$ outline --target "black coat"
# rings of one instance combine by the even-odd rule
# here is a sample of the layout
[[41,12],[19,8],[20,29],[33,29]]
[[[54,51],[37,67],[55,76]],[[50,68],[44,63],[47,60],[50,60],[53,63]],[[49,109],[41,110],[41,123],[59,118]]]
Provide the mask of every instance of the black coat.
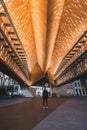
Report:
[[47,99],[48,97],[48,92],[45,88],[45,90],[43,90],[43,96],[42,94],[43,99]]

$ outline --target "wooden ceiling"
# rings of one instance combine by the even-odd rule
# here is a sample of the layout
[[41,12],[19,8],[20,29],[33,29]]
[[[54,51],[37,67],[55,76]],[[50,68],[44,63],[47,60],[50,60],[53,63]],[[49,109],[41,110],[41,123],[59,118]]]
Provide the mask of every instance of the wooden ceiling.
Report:
[[[65,56],[78,40],[87,29],[87,0],[3,0],[10,16],[13,23],[15,27],[22,44],[23,47],[26,53],[27,57],[28,68],[31,75],[30,80],[30,84],[34,83],[42,77],[43,77],[45,73],[48,73],[50,79],[53,80],[56,72],[59,67],[62,60]],[[2,18],[5,23],[9,23],[8,22],[4,17]],[[10,30],[10,28],[7,29]]]

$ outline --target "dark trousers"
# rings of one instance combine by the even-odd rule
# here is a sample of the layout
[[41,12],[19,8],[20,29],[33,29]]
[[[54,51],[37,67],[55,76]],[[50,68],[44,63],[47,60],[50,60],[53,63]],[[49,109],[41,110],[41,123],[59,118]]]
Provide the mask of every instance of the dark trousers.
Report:
[[43,106],[47,107],[48,105],[48,99],[47,98],[43,98]]

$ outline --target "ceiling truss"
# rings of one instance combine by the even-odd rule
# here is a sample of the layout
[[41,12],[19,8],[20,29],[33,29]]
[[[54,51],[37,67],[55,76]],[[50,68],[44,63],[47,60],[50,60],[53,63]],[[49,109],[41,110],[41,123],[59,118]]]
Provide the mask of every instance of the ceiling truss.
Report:
[[[55,81],[57,82],[59,74],[60,76],[67,67],[66,62],[68,65],[72,64],[70,61],[75,54],[77,54],[77,50],[80,50],[85,46],[86,49],[81,54],[87,51],[87,36],[86,38],[87,32],[87,1],[85,0],[22,0],[24,1],[18,0],[1,0],[0,3],[0,31],[3,36],[4,37],[0,37],[0,41],[5,40],[7,44],[4,48],[11,48],[14,54],[11,54],[14,60],[21,70],[26,76],[29,81],[29,85],[33,84],[35,82],[41,78],[47,73],[50,81],[53,85],[55,85]],[[75,56],[78,60],[78,58],[81,55]],[[7,41],[10,40],[10,42]],[[7,40],[5,39],[8,38]]]

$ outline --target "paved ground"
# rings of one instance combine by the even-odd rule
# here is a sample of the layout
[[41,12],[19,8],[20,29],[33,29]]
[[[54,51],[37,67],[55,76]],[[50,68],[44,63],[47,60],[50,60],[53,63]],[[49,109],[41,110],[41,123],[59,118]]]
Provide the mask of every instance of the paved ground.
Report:
[[80,97],[78,98],[73,98],[69,100],[63,104],[59,107],[52,113],[46,118],[36,126],[33,130],[87,130],[87,97]]
[[[60,98],[50,98],[49,101],[49,108],[47,109],[43,109],[42,106],[42,99],[40,98],[25,99],[21,98],[17,100],[13,99],[4,100],[0,100],[0,106],[1,104],[0,111],[0,130],[87,130],[87,97],[74,97],[72,98],[62,97]],[[17,105],[16,103],[17,101]]]
[[[32,130],[34,126],[35,127],[38,123],[44,119],[44,118],[46,118],[48,115],[51,114],[54,110],[68,100],[68,98],[49,98],[49,109],[46,109],[45,110],[42,108],[42,99],[41,98],[32,98],[28,100],[28,99],[27,100],[25,99],[25,101],[23,100],[23,98],[21,99],[18,98],[18,101],[17,101],[17,99],[7,99],[7,101],[5,100],[2,101],[0,99],[1,107],[0,107],[0,130]],[[18,103],[18,101],[20,101],[20,103]],[[12,105],[12,102],[13,102],[13,105]],[[17,102],[17,104],[15,104]],[[5,104],[6,104],[6,107]],[[2,102],[4,102],[2,103]],[[22,101],[23,101],[23,102]],[[8,105],[7,105],[8,104]],[[4,105],[4,106],[3,106]]]
[[32,98],[28,98],[18,97],[19,98],[14,98],[10,99],[12,98],[4,99],[0,99],[0,107],[4,107],[8,106],[19,103],[22,103],[26,101],[31,99]]

